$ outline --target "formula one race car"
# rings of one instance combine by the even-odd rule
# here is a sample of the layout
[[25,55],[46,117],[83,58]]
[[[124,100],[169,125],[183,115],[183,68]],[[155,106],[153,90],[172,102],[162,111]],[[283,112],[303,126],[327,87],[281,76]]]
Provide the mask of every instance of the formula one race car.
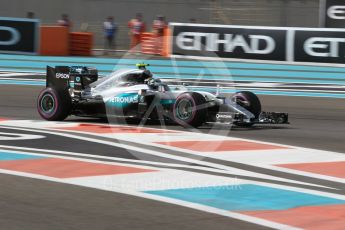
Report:
[[142,120],[169,120],[186,127],[197,127],[207,123],[221,123],[247,127],[257,123],[262,124],[288,124],[288,113],[262,112],[260,101],[254,93],[247,91],[241,91],[228,98],[202,91],[190,91],[184,86],[168,86],[146,69],[147,64],[137,64],[138,69],[126,69],[118,70],[105,77],[98,80],[98,72],[95,68],[75,66],[70,67],[66,66],[47,67],[46,88],[39,94],[37,106],[38,111],[42,118],[53,121],[62,121],[69,115],[93,117],[120,118],[133,118]]

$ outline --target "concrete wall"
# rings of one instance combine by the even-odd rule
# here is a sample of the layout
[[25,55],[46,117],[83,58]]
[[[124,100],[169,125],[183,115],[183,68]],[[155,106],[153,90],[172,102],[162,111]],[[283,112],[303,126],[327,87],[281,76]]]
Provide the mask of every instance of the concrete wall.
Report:
[[294,26],[309,27],[318,27],[318,0],[218,0],[214,1],[210,0],[115,0],[6,0],[0,0],[0,16],[5,17],[26,17],[26,12],[31,11],[35,12],[37,18],[40,18],[44,24],[54,24],[63,12],[69,14],[73,24],[73,30],[80,31],[83,23],[88,23],[88,30],[95,33],[95,47],[102,47],[103,42],[102,29],[102,23],[107,16],[114,16],[115,20],[119,25],[120,30],[117,36],[117,48],[122,49],[128,48],[128,30],[126,25],[128,20],[132,18],[137,12],[143,13],[144,19],[147,23],[149,28],[152,21],[157,14],[165,15],[168,21],[183,22],[187,22],[190,18],[194,18],[201,23],[216,23],[240,25]]

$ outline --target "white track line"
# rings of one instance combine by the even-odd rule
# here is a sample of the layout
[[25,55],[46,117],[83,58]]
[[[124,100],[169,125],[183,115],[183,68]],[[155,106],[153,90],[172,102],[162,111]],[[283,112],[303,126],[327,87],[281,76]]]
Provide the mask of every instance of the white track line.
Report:
[[250,171],[239,169],[219,164],[196,160],[185,157],[180,156],[176,156],[169,154],[159,152],[129,145],[117,143],[113,143],[113,142],[96,139],[78,136],[67,133],[61,133],[44,130],[36,130],[24,128],[12,127],[0,125],[0,128],[4,128],[16,130],[29,131],[33,132],[44,133],[77,139],[85,141],[103,144],[116,147],[130,150],[155,156],[181,161],[204,166],[209,167],[215,168],[221,170],[225,170],[227,174],[237,174],[239,173],[244,176],[248,176],[255,177],[263,179],[275,180],[285,182],[318,186],[318,185],[311,184],[298,181],[271,176],[259,173],[255,173]]

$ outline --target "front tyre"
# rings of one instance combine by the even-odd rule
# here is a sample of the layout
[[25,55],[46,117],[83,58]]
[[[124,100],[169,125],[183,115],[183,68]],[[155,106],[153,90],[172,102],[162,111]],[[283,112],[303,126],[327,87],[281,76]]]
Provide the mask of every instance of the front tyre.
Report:
[[175,122],[184,127],[198,127],[205,123],[207,114],[206,101],[204,97],[200,94],[196,93],[183,93],[177,98],[175,103],[173,107],[173,117]]
[[[259,98],[253,93],[249,91],[241,91],[234,94],[231,99],[234,102],[247,110],[252,113],[255,117],[256,120],[259,116],[261,112],[261,104]],[[242,123],[238,122],[240,123],[235,123],[235,125],[243,127],[250,127],[255,123]]]
[[70,113],[71,112],[72,104],[71,98],[67,90],[63,91],[59,91],[53,88],[49,87],[41,91],[41,92],[38,97],[37,102],[37,108],[38,112],[43,119],[51,121],[61,121],[65,119]]

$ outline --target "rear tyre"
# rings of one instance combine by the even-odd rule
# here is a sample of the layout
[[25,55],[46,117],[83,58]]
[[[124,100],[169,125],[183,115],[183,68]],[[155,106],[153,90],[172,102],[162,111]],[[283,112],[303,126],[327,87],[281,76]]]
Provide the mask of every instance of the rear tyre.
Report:
[[207,114],[206,101],[204,97],[200,94],[196,93],[186,93],[182,94],[177,98],[175,103],[173,107],[173,117],[175,122],[182,126],[187,127],[198,127],[205,123]]
[[61,91],[49,87],[41,91],[41,92],[38,97],[37,102],[37,108],[38,112],[43,119],[51,121],[61,121],[65,119],[70,113],[71,112],[72,104],[71,98],[68,91],[67,90]]
[[[258,97],[253,93],[249,91],[241,91],[234,94],[231,99],[233,101],[237,104],[241,106],[252,113],[255,117],[256,120],[259,116],[261,112],[261,103]],[[243,127],[250,127],[254,125],[254,123],[235,123],[235,125]]]

